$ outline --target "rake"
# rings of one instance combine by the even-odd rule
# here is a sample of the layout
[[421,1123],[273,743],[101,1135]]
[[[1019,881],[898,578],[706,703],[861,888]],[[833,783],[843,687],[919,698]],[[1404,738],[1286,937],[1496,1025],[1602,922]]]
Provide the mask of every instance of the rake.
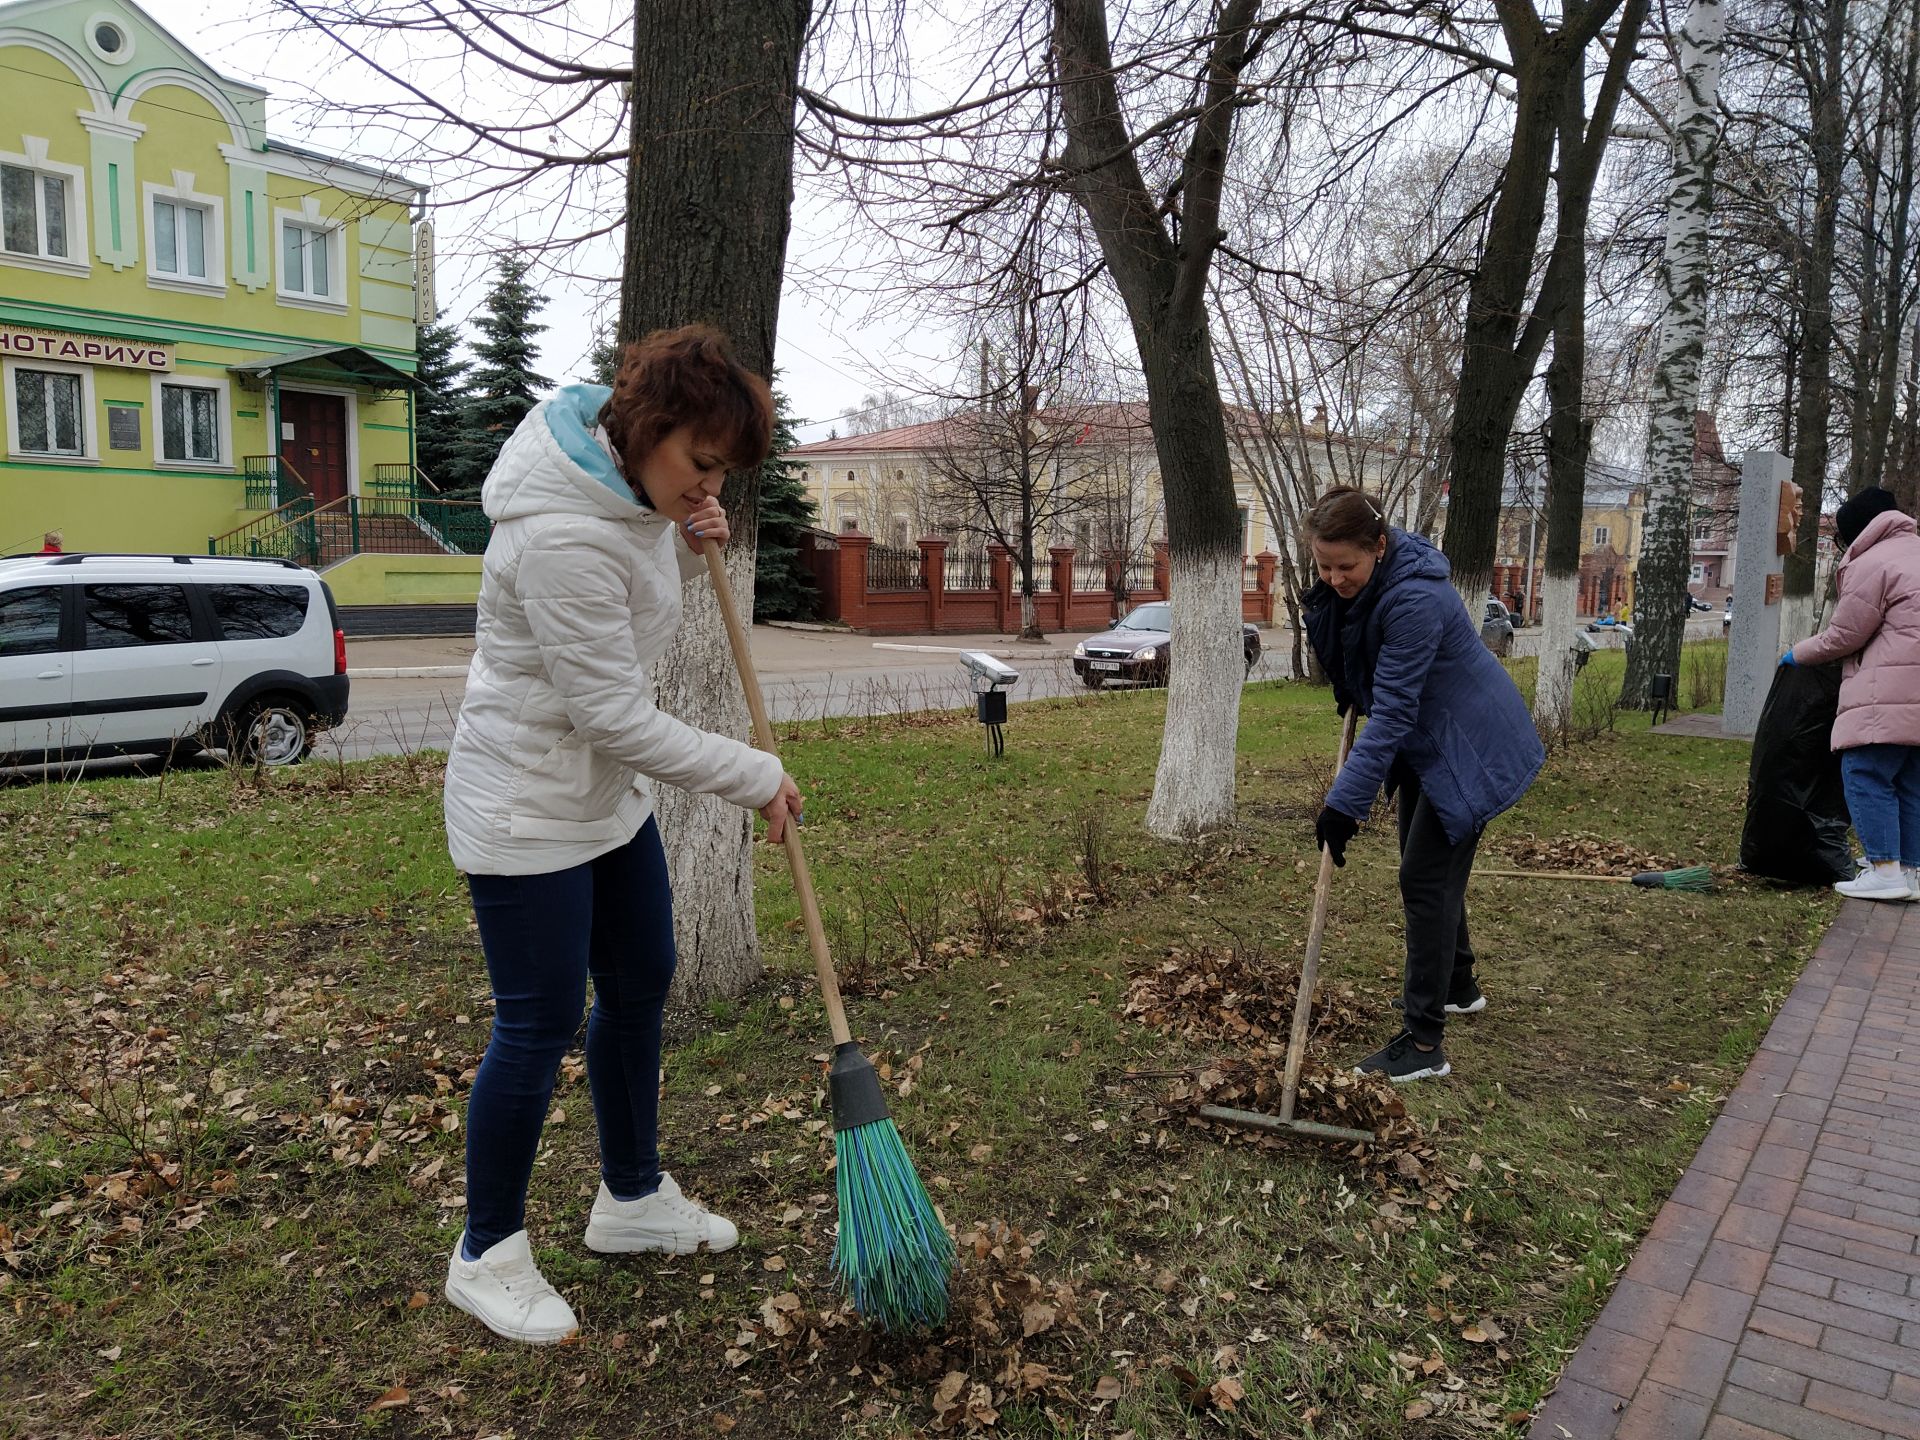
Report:
[[[829,1071],[829,1093],[835,1136],[838,1231],[833,1267],[859,1312],[888,1331],[941,1323],[949,1310],[948,1277],[956,1252],[889,1116],[877,1073],[851,1036],[798,827],[787,825],[784,843],[835,1048]],[[707,538],[701,544],[761,750],[778,753],[743,626],[732,596],[717,543]]]
[[[1294,1015],[1284,1066],[1280,1113],[1276,1116],[1229,1107],[1205,1105],[1197,1112],[1206,1118],[1263,1130],[1296,1134],[1324,1140],[1370,1143],[1376,1138],[1372,1132],[1295,1118],[1299,1083],[1328,914],[1334,863],[1330,850],[1322,849],[1306,951],[1300,975]],[[1350,709],[1344,721],[1335,768],[1335,779],[1346,762],[1356,732],[1357,712]]]

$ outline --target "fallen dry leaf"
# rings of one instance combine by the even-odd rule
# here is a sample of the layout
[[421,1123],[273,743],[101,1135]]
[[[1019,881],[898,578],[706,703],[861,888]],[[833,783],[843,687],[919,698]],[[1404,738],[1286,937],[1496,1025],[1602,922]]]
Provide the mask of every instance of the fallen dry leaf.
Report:
[[1095,1398],[1102,1401],[1116,1401],[1123,1395],[1123,1386],[1119,1379],[1111,1375],[1103,1375],[1097,1382],[1094,1390]]
[[410,1393],[404,1386],[396,1384],[385,1392],[366,1408],[366,1413],[373,1413],[389,1409],[403,1407],[411,1403]]

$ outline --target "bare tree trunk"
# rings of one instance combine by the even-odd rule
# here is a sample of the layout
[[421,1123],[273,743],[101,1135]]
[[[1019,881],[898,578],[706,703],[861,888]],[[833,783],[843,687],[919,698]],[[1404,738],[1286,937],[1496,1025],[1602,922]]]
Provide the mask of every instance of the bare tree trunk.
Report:
[[[1549,181],[1553,180],[1563,213],[1571,204],[1586,212],[1649,0],[1565,0],[1559,26],[1549,31],[1531,5],[1500,5],[1501,23],[1513,59],[1514,129],[1500,188],[1488,221],[1483,256],[1470,283],[1458,399],[1451,431],[1450,485],[1444,547],[1456,587],[1476,615],[1491,583],[1510,434],[1515,415],[1562,307],[1587,281],[1562,245],[1556,245],[1528,309]],[[1584,54],[1616,9],[1621,16],[1595,102],[1593,119],[1579,146],[1556,144],[1568,76],[1584,76]],[[1556,176],[1553,162],[1557,147],[1563,156]]]
[[1713,167],[1719,139],[1718,86],[1726,18],[1721,0],[1691,0],[1677,46],[1682,85],[1674,119],[1664,255],[1659,274],[1665,304],[1649,400],[1650,426],[1647,452],[1648,498],[1635,600],[1636,626],[1622,690],[1623,705],[1645,707],[1654,673],[1678,677],[1686,622],[1701,359],[1706,339],[1708,287],[1706,241],[1713,200]]
[[[745,365],[770,377],[792,191],[793,95],[811,0],[683,0],[677,4],[636,6],[630,166],[619,340],[628,343],[656,329],[702,320],[730,334]],[[740,993],[761,972],[752,891],[752,815],[722,801],[661,786],[657,800],[675,900],[679,995],[690,998]],[[701,578],[685,587],[686,621],[655,675],[660,707],[693,725],[745,739],[749,728],[725,635],[707,581]],[[755,575],[757,476],[730,476],[723,497],[734,535],[727,551],[727,573],[742,609],[750,609]]]
[[1226,0],[1211,44],[1204,106],[1186,150],[1182,184],[1185,218],[1180,245],[1172,241],[1140,171],[1120,104],[1103,0],[1053,0],[1054,48],[1068,141],[1061,159],[1128,311],[1146,380],[1150,418],[1160,463],[1172,572],[1173,606],[1172,661],[1163,744],[1147,821],[1150,831],[1166,838],[1193,838],[1231,823],[1234,811],[1235,752],[1243,662],[1240,636],[1241,536],[1220,394],[1205,305],[1212,256],[1221,239],[1220,202],[1241,70],[1247,62],[1257,0]]
[[[1867,453],[1861,468],[1866,484],[1886,484],[1891,478],[1888,460],[1892,445],[1904,323],[1914,295],[1910,227],[1916,188],[1916,143],[1920,120],[1920,19],[1910,7],[1906,13],[1904,53],[1897,86],[1892,89],[1889,108],[1897,118],[1896,160],[1889,184],[1891,221],[1884,264],[1882,317],[1877,336],[1880,352],[1866,431]],[[1910,508],[1911,496],[1902,507]]]
[[1803,291],[1803,337],[1799,357],[1792,478],[1803,494],[1803,515],[1797,546],[1784,562],[1784,605],[1781,641],[1788,645],[1811,634],[1814,616],[1814,585],[1820,515],[1829,461],[1832,400],[1831,355],[1834,330],[1832,299],[1839,212],[1845,157],[1845,113],[1842,72],[1849,0],[1824,0],[1817,52],[1810,49],[1799,57],[1811,108],[1815,198],[1806,253],[1806,281]]

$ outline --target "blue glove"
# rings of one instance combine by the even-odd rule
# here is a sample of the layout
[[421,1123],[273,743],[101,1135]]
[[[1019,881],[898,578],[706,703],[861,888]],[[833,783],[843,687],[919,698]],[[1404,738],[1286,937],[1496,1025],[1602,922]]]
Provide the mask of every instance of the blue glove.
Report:
[[1790,648],[1781,655],[1777,666],[1784,667],[1796,666],[1796,663],[1792,649]]

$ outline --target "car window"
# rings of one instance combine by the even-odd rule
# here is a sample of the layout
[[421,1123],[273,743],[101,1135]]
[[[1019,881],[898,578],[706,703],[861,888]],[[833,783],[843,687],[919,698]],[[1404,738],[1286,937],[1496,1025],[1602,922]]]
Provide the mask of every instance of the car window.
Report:
[[129,584],[121,585],[89,585],[85,587],[85,648],[92,650],[183,643],[193,640],[191,619],[185,588],[179,585]]
[[1149,604],[1137,608],[1123,619],[1117,628],[1131,630],[1170,631],[1170,606],[1165,604]]
[[62,586],[45,586],[0,593],[0,657],[52,653],[59,651]]
[[204,586],[225,640],[282,638],[296,634],[303,626],[307,617],[309,592],[300,585],[251,585],[239,584]]

